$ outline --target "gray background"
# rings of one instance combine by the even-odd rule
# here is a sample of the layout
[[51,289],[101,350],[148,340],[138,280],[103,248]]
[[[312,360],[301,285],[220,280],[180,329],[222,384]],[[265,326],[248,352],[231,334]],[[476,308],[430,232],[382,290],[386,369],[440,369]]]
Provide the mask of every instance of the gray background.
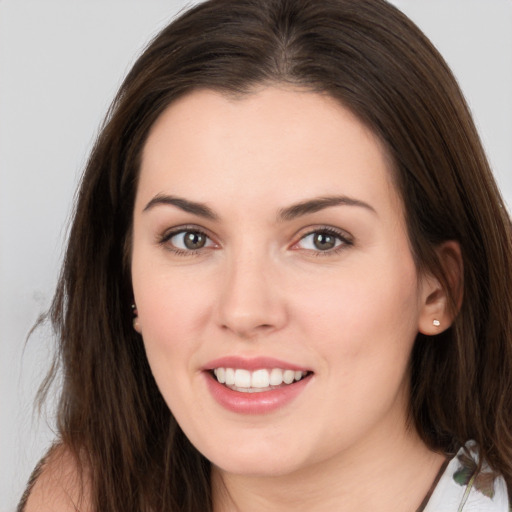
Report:
[[[191,3],[180,0],[0,0],[0,512],[12,511],[32,468],[52,440],[52,403],[40,417],[33,405],[36,389],[48,368],[53,345],[50,333],[44,329],[37,330],[25,347],[27,333],[38,317],[49,306],[58,273],[75,187],[100,122],[122,78],[146,42],[179,10]],[[510,209],[512,202],[512,0],[394,0],[428,34],[452,67],[470,104],[494,170]]]

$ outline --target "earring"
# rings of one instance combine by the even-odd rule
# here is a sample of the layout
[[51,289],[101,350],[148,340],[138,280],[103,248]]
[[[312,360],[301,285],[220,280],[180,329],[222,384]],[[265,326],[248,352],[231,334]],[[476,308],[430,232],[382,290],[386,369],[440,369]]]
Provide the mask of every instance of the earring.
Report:
[[133,318],[133,326],[134,330],[140,333],[140,326],[138,318],[138,311],[136,306],[134,302],[131,306]]
[[433,320],[433,324],[435,327],[439,327],[441,325],[439,320],[435,319]]

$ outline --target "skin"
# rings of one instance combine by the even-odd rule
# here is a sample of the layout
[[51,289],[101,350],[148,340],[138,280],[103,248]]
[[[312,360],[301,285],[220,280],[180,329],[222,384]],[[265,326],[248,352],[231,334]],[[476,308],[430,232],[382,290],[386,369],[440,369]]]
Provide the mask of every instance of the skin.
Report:
[[[407,423],[408,385],[408,362],[417,331],[432,335],[447,327],[450,321],[442,288],[432,276],[418,274],[409,246],[402,202],[394,185],[388,158],[374,134],[336,100],[310,92],[269,86],[238,99],[207,90],[196,91],[170,105],[153,126],[144,149],[133,220],[132,281],[138,313],[136,329],[142,334],[149,362],[163,396],[188,438],[213,464],[214,510],[316,510],[342,510],[412,511],[421,503],[445,457],[429,450]],[[207,387],[204,366],[213,359],[232,355],[245,357],[270,356],[310,369],[313,373],[303,391],[291,402],[269,414],[247,415],[226,410],[213,399]],[[346,196],[358,204],[337,204],[291,218],[279,218],[279,213],[292,205],[327,196]],[[154,199],[166,194],[206,205],[214,216],[209,218]],[[179,230],[201,231],[208,237],[203,248],[195,252],[183,246]],[[333,229],[336,248],[320,251],[311,234]]]

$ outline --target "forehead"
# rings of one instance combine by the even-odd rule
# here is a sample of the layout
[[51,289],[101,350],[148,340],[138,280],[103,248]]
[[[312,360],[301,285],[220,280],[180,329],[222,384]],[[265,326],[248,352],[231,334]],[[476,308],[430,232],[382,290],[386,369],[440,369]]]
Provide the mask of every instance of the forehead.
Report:
[[195,91],[171,104],[157,120],[151,130],[143,151],[139,189],[147,197],[160,193],[193,194],[195,200],[208,201],[215,198],[237,197],[244,193],[248,199],[277,194],[283,203],[297,201],[297,196],[305,193],[326,195],[334,192],[358,196],[365,196],[364,200],[375,200],[374,196],[393,188],[387,155],[378,138],[352,113],[331,97],[311,92],[273,87],[269,87],[236,98],[209,90]]

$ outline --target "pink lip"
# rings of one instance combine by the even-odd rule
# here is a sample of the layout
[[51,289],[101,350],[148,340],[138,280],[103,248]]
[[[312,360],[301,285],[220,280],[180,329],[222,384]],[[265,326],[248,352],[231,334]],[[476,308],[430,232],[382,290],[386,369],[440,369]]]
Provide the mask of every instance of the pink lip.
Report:
[[226,356],[209,362],[202,368],[205,370],[212,370],[216,368],[224,368],[245,369],[251,371],[262,369],[266,369],[279,368],[284,370],[288,369],[296,371],[310,371],[310,369],[273,358],[267,357],[245,358],[238,356]]
[[253,393],[238,392],[230,389],[224,385],[219,383],[209,372],[204,372],[208,388],[215,400],[222,406],[228,410],[240,414],[264,414],[272,412],[285,406],[294,400],[305,388],[311,380],[310,376],[306,377],[299,381],[292,384],[283,386],[272,390]]
[[223,407],[228,410],[240,414],[265,414],[270,413],[286,406],[301,394],[311,381],[311,374],[292,384],[280,386],[271,390],[252,393],[242,392],[233,390],[218,382],[211,372],[214,368],[226,368],[245,369],[251,371],[259,369],[268,369],[277,368],[298,371],[310,371],[306,368],[272,358],[261,357],[255,358],[243,358],[236,356],[218,358],[204,366],[203,371],[207,386],[214,399]]

